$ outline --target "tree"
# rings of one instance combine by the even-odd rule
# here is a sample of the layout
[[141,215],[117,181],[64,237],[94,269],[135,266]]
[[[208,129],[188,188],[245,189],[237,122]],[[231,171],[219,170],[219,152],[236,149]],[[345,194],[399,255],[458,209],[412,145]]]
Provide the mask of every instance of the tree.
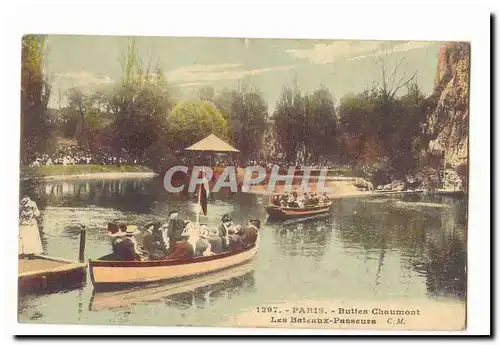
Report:
[[368,160],[372,160],[375,158],[363,156],[367,148],[367,144],[371,138],[377,135],[378,121],[375,112],[375,94],[372,89],[364,92],[356,94],[349,94],[342,98],[339,110],[339,116],[341,129],[346,137],[345,145],[342,149],[350,160],[355,161]]
[[228,124],[221,112],[217,110],[212,103],[204,101],[181,101],[173,109],[169,118],[169,132],[171,141],[175,150],[182,150],[209,135],[213,133],[224,140],[229,140],[229,133]]
[[233,143],[240,151],[240,156],[242,160],[253,159],[257,159],[259,156],[262,136],[266,128],[267,118],[268,117],[267,104],[258,90],[247,87],[237,91],[233,91],[230,105],[229,124]]
[[314,91],[307,99],[307,111],[308,115],[306,118],[306,145],[308,158],[306,162],[316,161],[322,157],[328,156],[337,153],[338,148],[337,127],[337,122],[334,102],[333,98],[328,89],[323,87]]
[[327,156],[331,157],[338,152],[337,121],[334,100],[328,89],[322,86],[310,94],[303,94],[299,88],[295,88],[285,87],[277,104],[274,114],[276,135],[280,146],[284,148],[286,159],[297,162],[301,164],[309,164]]
[[[159,65],[152,65],[151,60],[144,69],[134,39],[129,44],[127,54],[122,58],[124,71],[121,81],[104,101],[109,103],[106,107],[114,116],[114,120],[111,125],[112,131],[112,151],[121,156],[125,156],[131,160],[150,164],[155,167],[169,149],[167,120],[171,107],[171,101],[164,75]],[[102,102],[104,97],[96,97],[96,102]]]
[[409,77],[405,71],[399,76],[400,67],[406,60],[403,58],[397,60],[392,72],[389,76],[387,71],[385,62],[384,57],[379,57],[374,60],[375,64],[379,66],[381,75],[380,80],[375,82],[376,88],[382,99],[383,103],[389,103],[395,99],[397,93],[403,88],[413,82],[416,77],[417,73],[415,72]]
[[233,99],[235,95],[235,91],[231,91],[227,89],[225,89],[215,95],[212,102],[223,115],[226,120],[229,121],[231,112],[232,104]]
[[45,152],[50,148],[51,144],[50,126],[47,117],[47,107],[51,89],[50,84],[43,73],[43,59],[45,43],[45,36],[39,35],[25,35],[22,41],[21,94],[21,162],[27,164],[32,161],[38,152]]
[[[400,67],[403,60],[398,60],[392,72],[388,73],[382,58],[376,62],[380,66],[381,74],[381,79],[370,89],[355,95],[349,95],[343,98],[339,110],[341,128],[345,135],[343,141],[345,145],[344,150],[352,153],[349,158],[356,164],[360,165],[368,163],[377,168],[373,171],[374,176],[388,176],[387,178],[402,178],[407,174],[415,171],[418,165],[418,161],[421,149],[426,145],[425,129],[426,113],[429,104],[417,83],[414,74],[409,77],[404,73],[400,73]],[[407,87],[407,93],[401,96],[397,94],[403,87]],[[385,171],[377,172],[379,168]],[[387,171],[391,172],[389,177]]]
[[98,131],[106,126],[109,122],[110,114],[108,108],[107,101],[104,97],[104,94],[99,91],[95,91],[89,94],[83,92],[77,88],[72,88],[67,92],[68,104],[59,111],[63,120],[62,129],[62,133],[65,137],[77,139],[78,143],[83,146],[89,147],[93,143]]
[[306,139],[305,126],[305,109],[306,100],[301,91],[298,87],[292,88],[285,86],[278,101],[277,100],[276,108],[273,114],[275,121],[275,126],[276,136],[280,146],[283,148],[284,157],[289,161],[296,161],[300,149],[304,144]]
[[199,99],[213,104],[222,115],[227,122],[231,133],[232,142],[240,151],[240,159],[245,160],[250,158],[255,159],[258,157],[262,140],[262,136],[266,128],[268,114],[267,109],[267,104],[258,89],[248,86],[244,86],[236,90],[231,90],[225,89],[221,92],[217,92],[211,87],[205,87],[198,90],[197,94]]

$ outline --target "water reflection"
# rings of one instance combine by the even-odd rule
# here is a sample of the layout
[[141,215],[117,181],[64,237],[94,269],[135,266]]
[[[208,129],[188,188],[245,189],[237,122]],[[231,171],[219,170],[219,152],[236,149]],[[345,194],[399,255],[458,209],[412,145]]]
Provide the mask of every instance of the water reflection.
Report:
[[[262,222],[260,250],[253,262],[251,271],[224,277],[218,281],[201,279],[184,286],[163,285],[158,287],[128,291],[126,295],[110,295],[94,294],[90,283],[80,289],[61,294],[41,296],[20,300],[19,307],[20,319],[35,322],[60,322],[152,324],[210,324],[219,312],[235,315],[242,308],[283,299],[355,299],[428,298],[449,297],[464,300],[466,295],[466,242],[467,207],[466,200],[425,196],[407,196],[399,198],[343,199],[334,201],[330,213],[322,218],[274,224],[266,223],[266,197],[223,190],[210,196],[207,216],[202,216],[200,221],[217,227],[223,214],[229,213],[236,222],[245,222],[252,218],[259,218]],[[80,224],[87,226],[86,257],[96,258],[109,253],[110,244],[105,232],[107,222],[119,219],[131,224],[142,225],[153,217],[165,220],[170,209],[179,209],[181,217],[194,219],[196,195],[189,193],[168,194],[164,191],[161,179],[115,180],[52,182],[45,184],[44,191],[49,206],[42,209],[42,238],[46,255],[77,259]],[[148,319],[153,314],[166,317]],[[73,312],[69,315],[60,311],[69,309]],[[109,312],[117,308],[119,312]]]
[[233,296],[241,293],[254,291],[255,287],[254,270],[252,263],[248,263],[224,271],[186,280],[181,282],[165,284],[158,284],[125,290],[106,292],[100,292],[94,291],[89,304],[89,310],[94,311],[106,309],[129,308],[136,304],[143,304],[159,302],[164,303],[166,306],[173,307],[177,309],[196,308],[208,308],[217,300],[223,299],[228,300]]
[[166,301],[166,305],[180,309],[195,308],[209,308],[215,301],[220,299],[229,300],[234,296],[240,295],[241,293],[250,292],[255,290],[255,281],[253,272],[249,272],[240,276],[222,281],[218,283],[198,288],[189,292],[180,293],[169,297]]
[[167,198],[167,194],[164,190],[159,179],[140,179],[136,180],[106,180],[92,181],[50,182],[46,184],[45,191],[46,196],[50,205],[55,206],[75,206],[92,205],[102,207],[112,207],[124,211],[130,211],[142,213],[148,212],[155,201]]
[[279,255],[286,256],[297,256],[312,257],[320,261],[323,257],[332,237],[332,224],[330,218],[326,218],[304,221],[288,224],[287,223],[274,225],[274,241],[276,244]]
[[408,199],[383,201],[377,200],[345,200],[335,203],[333,209],[335,224],[339,231],[339,237],[348,247],[362,250],[366,256],[373,255],[378,258],[377,272],[373,282],[378,285],[387,252],[396,253],[401,257],[401,262],[405,268],[410,269],[425,277],[427,290],[429,297],[451,296],[464,299],[466,291],[466,240],[464,222],[461,218],[463,207],[446,207],[448,203],[442,203],[432,206],[419,200],[410,205],[401,208],[401,203],[411,203]]

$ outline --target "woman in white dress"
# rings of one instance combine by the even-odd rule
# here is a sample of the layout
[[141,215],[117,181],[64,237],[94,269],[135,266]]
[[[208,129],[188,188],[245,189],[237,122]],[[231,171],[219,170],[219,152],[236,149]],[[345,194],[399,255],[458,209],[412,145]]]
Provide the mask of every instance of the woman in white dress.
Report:
[[24,197],[21,201],[20,208],[19,247],[19,255],[23,257],[32,257],[43,252],[42,244],[36,218],[41,215],[36,203],[28,197]]

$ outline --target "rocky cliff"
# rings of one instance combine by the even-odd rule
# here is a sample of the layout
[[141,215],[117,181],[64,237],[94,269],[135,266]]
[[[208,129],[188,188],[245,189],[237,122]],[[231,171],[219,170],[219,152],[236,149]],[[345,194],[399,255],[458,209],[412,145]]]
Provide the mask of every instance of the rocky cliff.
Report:
[[470,45],[467,43],[461,43],[456,42],[443,45],[439,51],[437,73],[436,72],[434,95],[436,102],[435,107],[428,118],[428,132],[433,140],[430,142],[430,148],[440,149],[446,151],[446,161],[451,167],[455,168],[468,162],[468,136],[469,102],[469,77]]
[[447,166],[457,172],[463,180],[463,189],[466,189],[468,158],[469,101],[470,43],[453,42],[443,45],[439,51],[438,62],[433,98],[435,102],[428,118],[428,133],[431,139],[428,147],[432,150],[445,152]]

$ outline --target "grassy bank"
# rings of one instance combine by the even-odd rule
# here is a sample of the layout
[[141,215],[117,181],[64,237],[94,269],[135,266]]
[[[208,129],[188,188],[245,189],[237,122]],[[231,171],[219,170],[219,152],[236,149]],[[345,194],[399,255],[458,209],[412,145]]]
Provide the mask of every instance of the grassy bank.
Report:
[[126,173],[149,172],[153,172],[153,170],[145,166],[137,165],[119,164],[121,165],[101,165],[84,164],[80,165],[52,165],[36,167],[31,167],[23,169],[27,172],[32,172],[42,174],[47,176],[62,175],[75,175],[82,174],[105,173]]

